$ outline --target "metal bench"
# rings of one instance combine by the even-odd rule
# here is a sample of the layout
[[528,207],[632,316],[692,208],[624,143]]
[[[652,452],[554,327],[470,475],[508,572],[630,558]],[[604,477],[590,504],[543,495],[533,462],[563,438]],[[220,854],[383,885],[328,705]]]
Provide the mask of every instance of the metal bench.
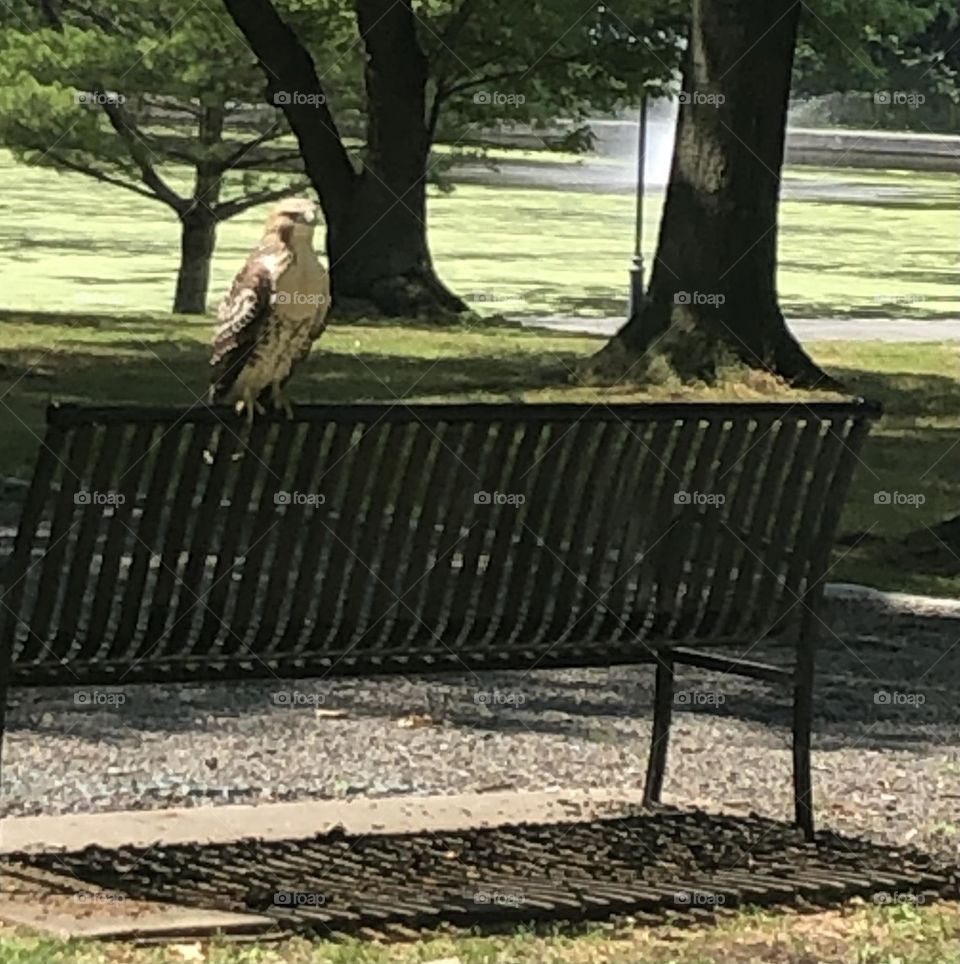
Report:
[[[7,571],[0,620],[0,714],[11,686],[81,686],[262,677],[303,677],[657,664],[654,721],[645,795],[650,804],[660,800],[674,692],[674,665],[683,663],[792,686],[796,819],[812,835],[810,744],[817,615],[834,534],[853,469],[877,407],[860,401],[841,404],[460,405],[301,406],[292,421],[258,418],[249,431],[225,410],[53,406]],[[759,664],[729,650],[771,636],[781,638],[796,657],[785,666]]]

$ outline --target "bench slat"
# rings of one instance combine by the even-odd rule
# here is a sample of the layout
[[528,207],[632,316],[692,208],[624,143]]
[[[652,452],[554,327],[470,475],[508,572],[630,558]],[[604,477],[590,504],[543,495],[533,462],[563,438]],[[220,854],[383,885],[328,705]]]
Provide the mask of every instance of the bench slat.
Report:
[[763,470],[763,465],[769,461],[775,441],[774,427],[776,419],[760,417],[752,419],[752,431],[749,437],[746,455],[724,476],[724,481],[733,491],[733,498],[726,501],[724,507],[731,507],[722,517],[717,536],[719,547],[704,616],[701,621],[698,634],[699,638],[734,625],[739,614],[733,604],[735,586],[739,576],[740,561],[744,550],[738,530],[745,520],[751,519],[753,512],[753,498],[757,491],[757,481]]
[[320,596],[317,622],[310,640],[324,648],[339,650],[349,647],[352,627],[349,622],[349,594],[352,578],[356,575],[361,585],[377,577],[370,569],[368,555],[363,555],[365,541],[374,538],[377,520],[371,518],[371,509],[380,497],[381,487],[389,481],[381,464],[384,448],[397,430],[395,425],[387,423],[374,430],[365,425],[360,427],[363,433],[356,441],[350,455],[330,473],[337,481],[336,518],[323,524],[330,551],[324,564],[324,581]]
[[535,639],[538,645],[551,644],[547,631],[554,610],[559,606],[567,607],[569,601],[556,596],[559,579],[568,570],[579,571],[582,561],[574,557],[564,546],[565,540],[570,538],[571,517],[584,512],[582,479],[584,470],[597,471],[595,466],[585,466],[582,459],[591,437],[596,434],[597,427],[585,419],[575,423],[557,447],[560,451],[554,464],[545,465],[543,477],[547,483],[543,516],[536,532],[539,547],[539,567],[533,578],[525,624],[519,626],[516,633]]
[[[246,548],[241,579],[232,579],[235,592],[235,608],[227,620],[232,632],[225,638],[221,651],[225,655],[232,655],[242,648],[248,652],[257,652],[243,642],[249,634],[256,639],[264,622],[273,623],[274,615],[265,605],[265,588],[261,587],[264,564],[272,548],[278,549],[273,564],[285,567],[289,564],[283,546],[278,543],[280,521],[276,496],[283,491],[289,496],[301,490],[283,490],[284,480],[287,475],[293,447],[294,435],[293,431],[281,431],[272,448],[269,462],[259,474],[260,483],[259,500],[252,518],[252,524],[245,541]],[[206,647],[202,639],[198,647],[202,652]]]
[[407,590],[407,568],[413,559],[412,544],[416,531],[413,521],[419,517],[431,476],[430,459],[435,440],[433,435],[415,423],[406,425],[403,449],[408,457],[397,465],[396,474],[399,484],[389,528],[384,537],[380,578],[373,581],[373,591],[370,603],[370,621],[368,631],[376,633],[374,648],[382,652],[392,648],[393,627],[404,608],[404,596]]
[[[377,460],[369,470],[371,484],[367,501],[362,510],[363,520],[362,531],[345,532],[345,540],[353,541],[354,559],[349,579],[344,582],[344,595],[342,606],[346,623],[357,627],[359,632],[369,632],[372,626],[375,631],[377,614],[371,610],[371,598],[378,588],[393,595],[392,576],[383,558],[383,546],[387,536],[383,522],[392,516],[405,471],[415,470],[404,457],[410,450],[409,426],[388,425],[381,434],[381,443],[372,455]],[[377,649],[377,636],[369,638],[370,647]]]
[[[130,584],[141,578],[139,573],[146,570],[149,560],[148,546],[134,538],[129,526],[137,503],[142,479],[152,465],[153,471],[145,499],[144,515],[148,518],[143,524],[150,530],[161,511],[169,478],[165,469],[179,441],[175,431],[168,431],[162,438],[159,453],[151,457],[155,436],[162,431],[160,426],[140,424],[131,427],[128,446],[120,450],[118,489],[124,498],[114,513],[107,531],[107,541],[102,551],[100,571],[95,588],[88,631],[88,645],[102,654],[106,642],[106,658],[116,659],[130,648],[133,634],[124,631],[127,626],[135,626],[137,614],[141,606],[141,593]],[[125,548],[130,544],[132,561],[126,573],[126,590],[121,601],[118,597],[124,573]],[[116,610],[120,611],[118,618],[121,629],[109,636],[110,616]],[[125,623],[122,616],[124,604],[129,614]]]
[[[325,545],[330,543],[330,531],[326,521],[327,509],[325,505],[306,515],[306,524],[301,531],[302,553],[286,620],[281,631],[281,639],[278,645],[281,652],[298,652],[301,648],[301,638],[308,635],[304,623],[309,610],[317,607],[327,590],[325,571],[318,565]],[[342,422],[335,424],[320,460],[322,468],[318,483],[330,503],[336,505],[340,494],[336,487],[338,476],[334,474],[345,460],[354,454],[353,440],[355,425],[351,423]]]
[[703,513],[696,552],[697,563],[687,577],[686,617],[677,624],[678,634],[696,637],[711,629],[715,618],[710,609],[709,591],[718,574],[718,556],[724,543],[723,524],[733,510],[734,492],[734,470],[746,455],[751,436],[752,421],[748,419],[725,421],[722,448],[709,476],[703,483],[706,490],[723,499],[722,503]]
[[670,601],[664,598],[664,579],[672,566],[681,565],[674,558],[685,553],[689,532],[675,515],[675,495],[689,487],[690,464],[696,460],[697,445],[704,440],[703,419],[691,418],[678,424],[668,453],[658,457],[656,448],[650,451],[653,461],[649,463],[649,488],[657,494],[653,504],[637,516],[634,526],[639,529],[633,556],[640,555],[637,561],[623,553],[617,570],[617,590],[609,596],[612,609],[627,614],[636,630],[641,626],[653,624],[658,634],[665,630],[671,618],[669,610]]
[[[647,660],[664,645],[748,643],[803,616],[802,594],[817,591],[843,496],[874,409],[854,403],[840,406],[739,405],[593,406],[323,406],[298,409],[296,420],[258,418],[248,439],[243,424],[220,410],[180,410],[179,421],[83,410],[54,412],[12,559],[2,633],[14,680],[211,678],[289,672],[299,675],[576,665]],[[73,503],[76,487],[124,493],[112,513]],[[716,505],[676,498],[682,491],[725,497]],[[309,500],[283,505],[275,497],[284,490]],[[475,499],[477,492],[501,493],[487,504]]]
[[[631,431],[618,424],[606,422],[594,426],[581,454],[575,482],[577,489],[569,508],[569,534],[562,537],[569,540],[569,548],[566,553],[567,563],[563,568],[556,591],[558,605],[554,606],[549,626],[545,629],[545,638],[561,641],[575,626],[584,603],[584,597],[589,596],[588,605],[596,600],[588,584],[588,568],[600,515],[622,477],[615,469],[622,454],[634,448],[624,444],[625,431]],[[641,433],[648,427],[642,426]]]
[[[271,537],[274,552],[262,608],[263,612],[252,646],[256,652],[268,652],[275,646],[281,631],[298,565],[304,550],[304,535],[307,530],[310,513],[310,504],[303,502],[296,504],[291,502],[284,506],[276,532]],[[328,427],[327,423],[311,423],[303,427],[304,431],[288,457],[289,492],[314,493],[319,487],[311,484],[318,471]]]
[[772,511],[770,543],[765,549],[758,577],[755,581],[754,593],[746,604],[756,615],[756,624],[765,630],[774,628],[769,624],[778,615],[784,599],[795,600],[799,597],[799,586],[789,580],[790,570],[784,564],[790,548],[796,544],[797,529],[809,523],[801,510],[809,476],[830,457],[824,448],[822,424],[814,420],[807,420],[794,447],[791,462],[779,494],[779,499]]
[[490,567],[490,556],[495,532],[491,524],[498,506],[478,503],[479,493],[507,492],[509,472],[518,443],[518,424],[514,421],[491,423],[477,469],[478,475],[475,488],[466,494],[468,514],[465,523],[469,533],[461,544],[461,570],[448,605],[449,617],[456,630],[456,636],[450,639],[450,647],[457,653],[466,646],[468,640],[476,639],[483,620],[478,620],[478,605],[485,585],[496,578]]
[[68,441],[67,433],[56,426],[51,426],[40,448],[34,476],[28,491],[3,586],[0,626],[3,630],[0,639],[0,670],[6,670],[5,663],[12,658],[14,641],[25,628],[30,636],[34,633],[33,627],[20,615],[29,577],[37,564],[31,561],[34,551],[40,542],[39,531],[45,506]]
[[[185,452],[168,465],[158,464],[154,467],[155,478],[162,483],[167,472],[172,480],[173,501],[158,534],[154,558],[156,563],[149,590],[143,591],[143,582],[128,584],[119,637],[134,639],[140,620],[138,609],[139,590],[145,594],[140,609],[146,616],[146,625],[142,639],[137,639],[137,658],[143,658],[154,649],[158,656],[164,652],[169,634],[181,630],[179,637],[184,637],[179,620],[185,610],[174,610],[174,600],[185,590],[192,598],[198,587],[205,554],[205,535],[213,525],[221,501],[228,462],[237,444],[236,434],[209,425],[198,425]],[[187,555],[186,568],[181,567],[181,558]],[[140,545],[149,549],[149,544],[140,539]],[[213,466],[207,463],[213,457]]]
[[[74,553],[66,583],[63,608],[57,624],[57,636],[67,648],[78,635],[78,622],[82,613],[90,581],[90,572],[93,566],[93,554],[101,532],[108,529],[112,511],[108,516],[103,507],[92,503],[78,508],[79,524]],[[116,473],[118,453],[121,449],[126,426],[113,424],[100,431],[94,442],[97,451],[90,481],[90,493],[105,494],[113,492],[112,479]],[[89,657],[96,644],[92,638],[88,638],[85,645],[78,654],[79,658]]]
[[775,436],[770,454],[753,486],[755,492],[749,517],[745,521],[747,532],[741,536],[734,527],[738,520],[731,520],[731,529],[738,541],[737,567],[737,583],[732,595],[731,614],[731,630],[744,633],[753,641],[759,628],[755,612],[748,607],[765,568],[762,556],[771,528],[777,522],[776,509],[783,492],[784,478],[789,466],[789,456],[798,439],[798,422],[779,422],[773,429]]
[[[663,630],[672,637],[686,616],[688,622],[694,618],[697,610],[696,597],[690,593],[690,585],[685,580],[685,565],[700,559],[702,551],[702,530],[706,520],[722,511],[722,506],[704,505],[694,500],[702,495],[715,496],[711,484],[721,439],[730,437],[730,429],[723,419],[714,419],[709,424],[704,434],[684,491],[689,501],[676,503],[669,507],[673,520],[671,530],[665,541],[663,562],[660,573],[659,608],[664,617],[670,620]],[[684,595],[678,599],[682,587]]]
[[67,552],[71,534],[80,523],[75,498],[80,489],[90,455],[93,432],[92,425],[78,427],[70,439],[66,460],[60,462],[59,490],[54,496],[54,512],[48,543],[41,562],[41,574],[37,591],[37,606],[34,612],[31,637],[24,645],[23,658],[27,661],[35,660],[43,649],[59,657],[65,655],[63,646],[69,646],[69,641],[62,642],[55,650],[51,650],[51,642],[57,633],[49,631],[54,616],[59,610],[65,586],[61,571],[70,558]]

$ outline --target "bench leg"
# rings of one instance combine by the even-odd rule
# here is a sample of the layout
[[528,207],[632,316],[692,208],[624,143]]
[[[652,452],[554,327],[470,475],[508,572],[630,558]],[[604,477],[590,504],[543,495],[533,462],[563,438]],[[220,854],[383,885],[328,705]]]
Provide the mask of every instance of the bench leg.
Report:
[[658,656],[657,666],[653,724],[643,802],[647,806],[658,804],[660,801],[666,765],[669,735],[674,697],[674,663],[670,655]]
[[813,711],[815,654],[816,641],[813,634],[803,633],[797,644],[794,680],[793,735],[794,791],[796,824],[802,829],[807,840],[814,839],[814,827],[811,766],[811,738]]

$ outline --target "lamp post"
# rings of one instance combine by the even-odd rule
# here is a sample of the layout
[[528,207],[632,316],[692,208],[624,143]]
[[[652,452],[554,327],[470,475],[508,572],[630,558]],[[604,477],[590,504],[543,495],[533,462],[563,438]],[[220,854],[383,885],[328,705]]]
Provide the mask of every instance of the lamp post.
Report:
[[645,187],[645,162],[647,135],[647,96],[645,92],[641,98],[639,115],[637,184],[636,193],[636,214],[634,251],[630,275],[630,293],[628,311],[628,318],[634,318],[639,312],[645,299],[645,270],[642,250],[643,230],[643,214]]

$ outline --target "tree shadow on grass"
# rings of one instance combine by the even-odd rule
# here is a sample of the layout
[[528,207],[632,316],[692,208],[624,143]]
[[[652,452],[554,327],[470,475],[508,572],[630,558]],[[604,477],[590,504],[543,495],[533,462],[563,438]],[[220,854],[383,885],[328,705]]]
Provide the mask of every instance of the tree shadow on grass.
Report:
[[[208,348],[193,340],[141,341],[133,336],[126,338],[107,337],[92,344],[62,344],[56,352],[13,350],[0,350],[0,392],[10,391],[5,400],[12,413],[0,430],[0,474],[29,475],[43,431],[46,407],[54,400],[78,403],[158,405],[190,405],[207,396]],[[406,397],[438,397],[473,394],[512,398],[520,392],[563,385],[577,357],[576,353],[544,353],[522,352],[435,358],[367,352],[348,354],[317,349],[298,372],[291,393],[295,403],[393,402]]]
[[[874,301],[864,304],[838,308],[833,302],[792,302],[784,297],[782,307],[788,320],[849,320],[872,319],[883,321],[901,320],[914,321],[958,322],[959,304],[958,298],[953,296],[925,294],[915,301],[911,300],[882,302]],[[944,326],[943,338],[956,336],[958,329],[949,330]],[[931,310],[927,305],[943,303],[945,308]]]

